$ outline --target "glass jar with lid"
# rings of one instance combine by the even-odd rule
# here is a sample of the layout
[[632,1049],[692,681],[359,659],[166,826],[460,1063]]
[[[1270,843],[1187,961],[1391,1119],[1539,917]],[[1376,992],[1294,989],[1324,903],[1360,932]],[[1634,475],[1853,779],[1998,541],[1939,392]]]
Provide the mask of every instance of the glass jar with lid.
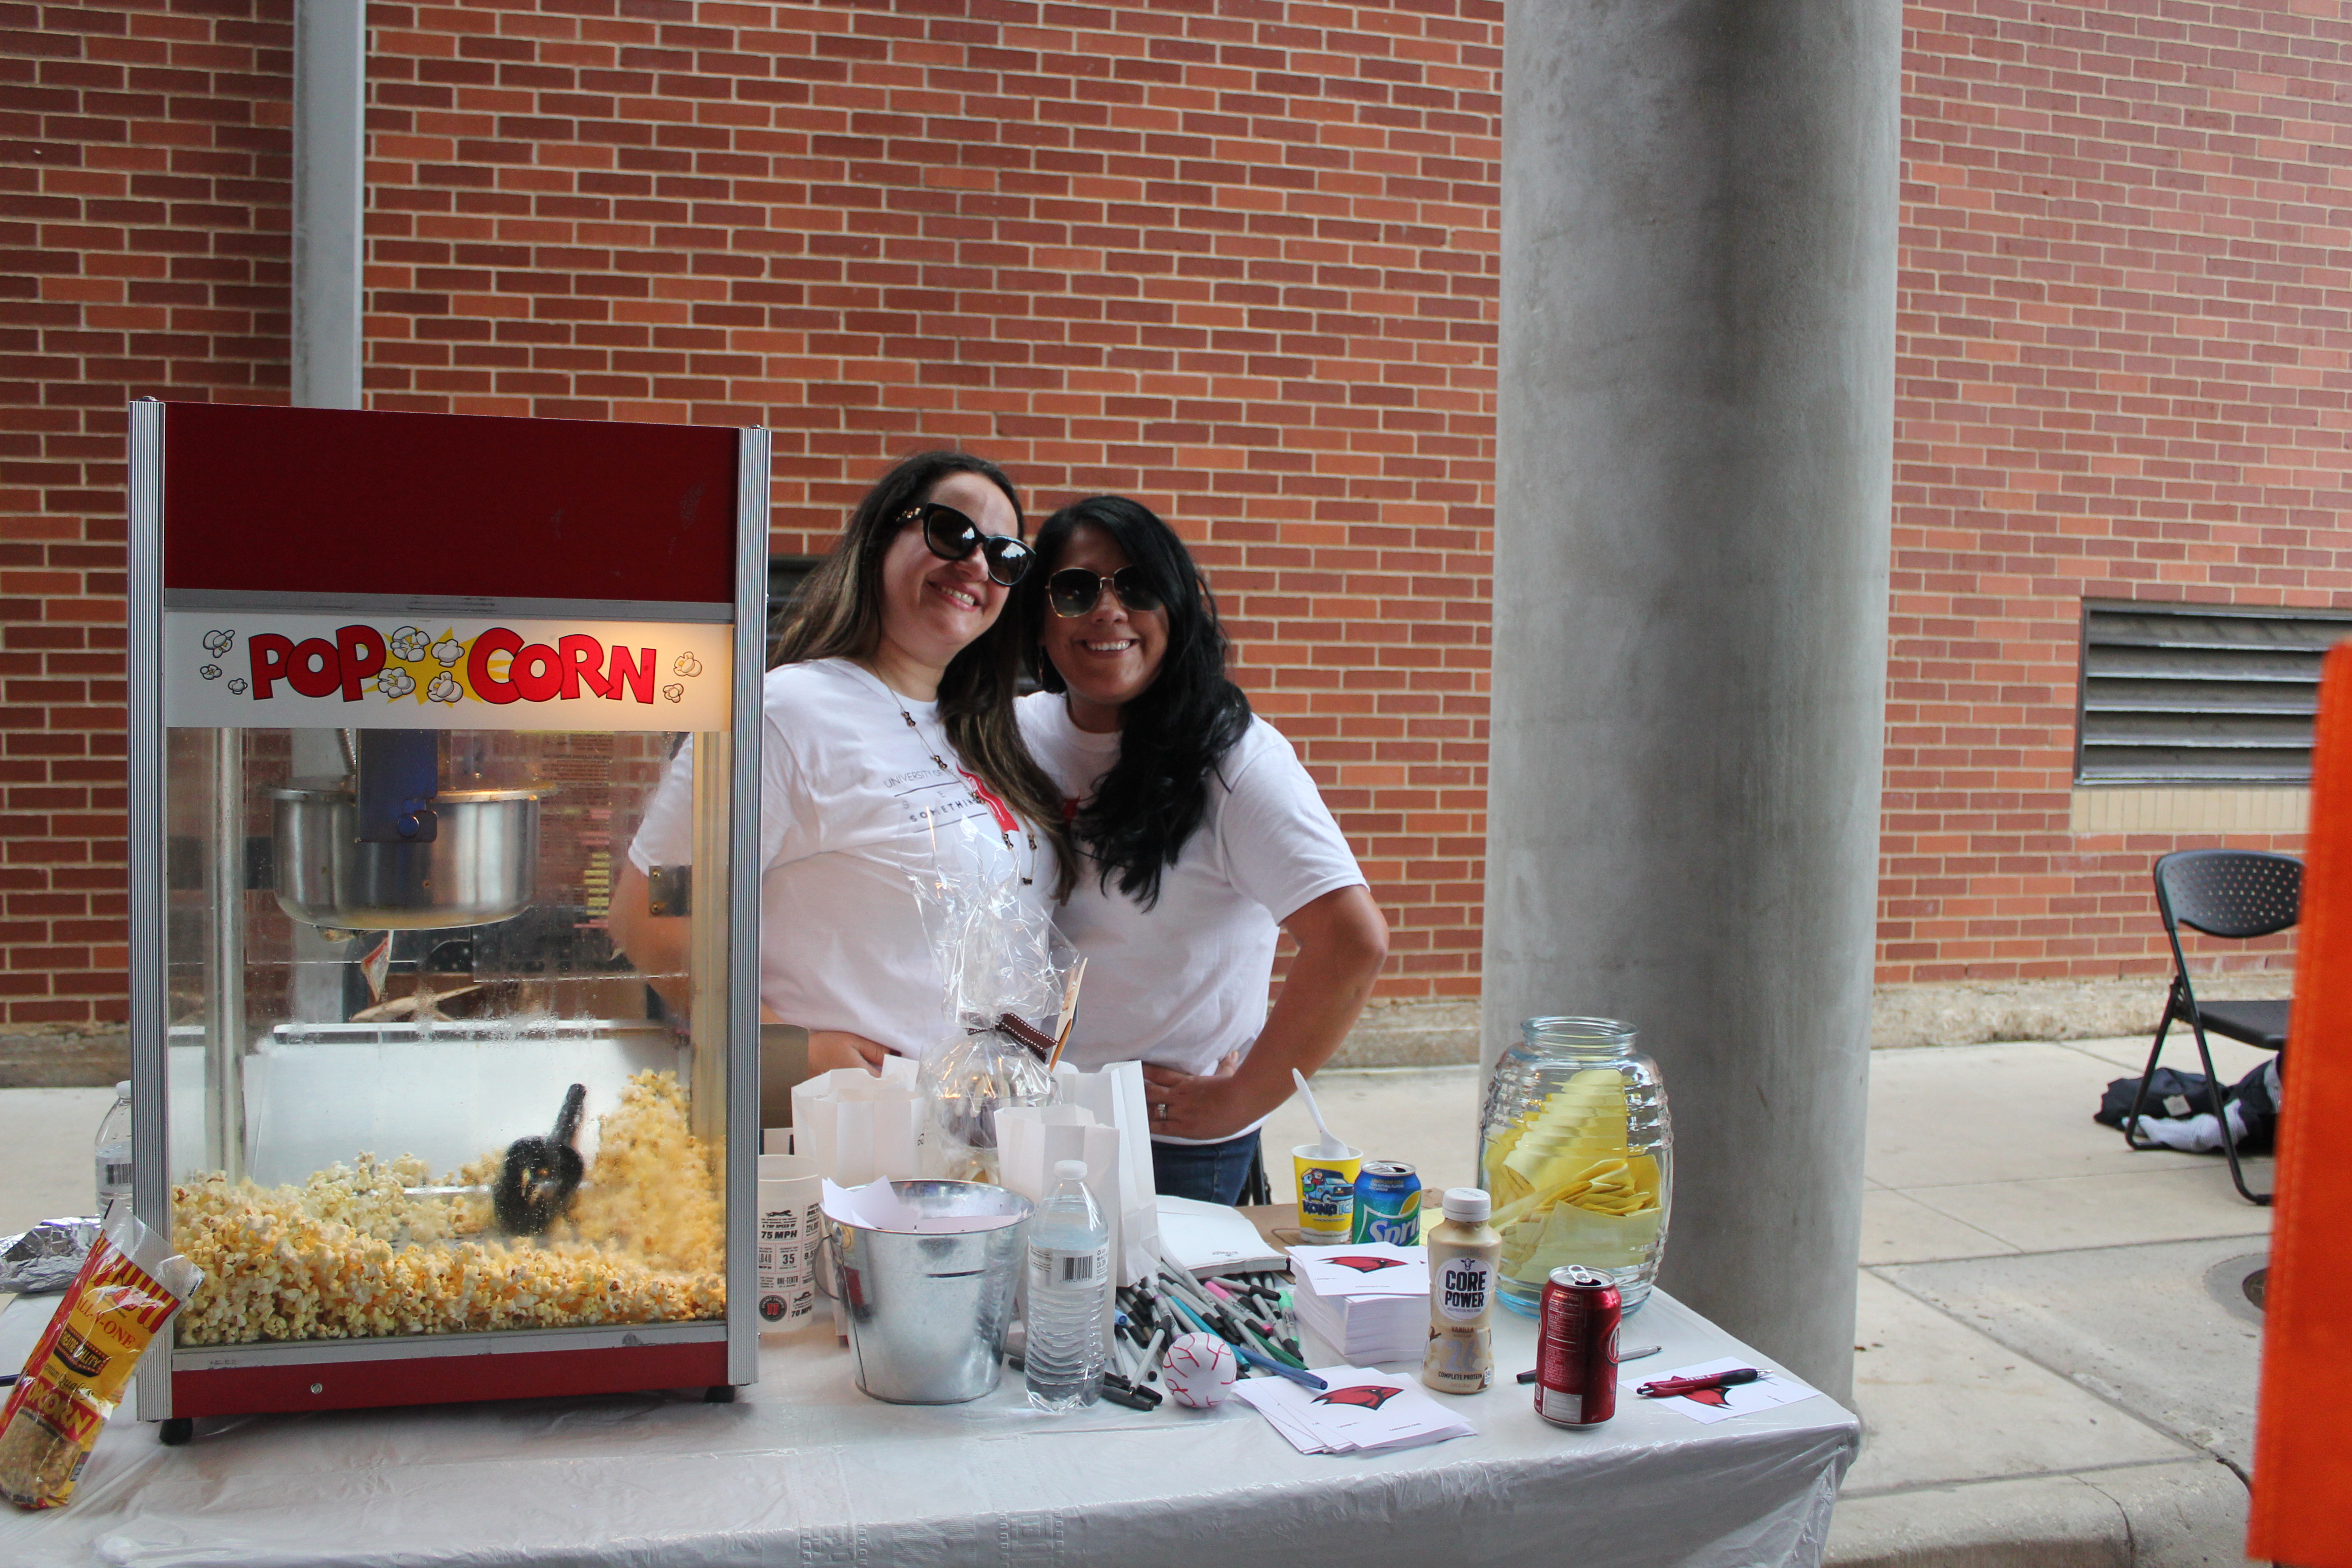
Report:
[[1493,1202],[1492,1225],[1503,1237],[1498,1285],[1503,1305],[1528,1316],[1538,1315],[1544,1283],[1555,1268],[1576,1263],[1605,1272],[1617,1282],[1628,1315],[1647,1300],[1665,1241],[1672,1191],[1671,1130],[1666,1098],[1656,1063],[1635,1048],[1636,1030],[1628,1023],[1592,1017],[1552,1016],[1526,1019],[1521,1040],[1504,1052],[1490,1081],[1482,1119],[1478,1170]]

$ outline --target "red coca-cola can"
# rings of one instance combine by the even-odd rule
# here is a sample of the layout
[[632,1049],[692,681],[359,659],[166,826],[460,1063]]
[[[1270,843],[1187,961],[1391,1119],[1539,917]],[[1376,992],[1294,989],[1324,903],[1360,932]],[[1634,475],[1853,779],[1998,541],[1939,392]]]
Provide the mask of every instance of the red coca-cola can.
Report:
[[1545,1419],[1566,1426],[1587,1426],[1605,1422],[1613,1415],[1617,1388],[1618,1333],[1622,1317],[1622,1296],[1608,1274],[1572,1264],[1552,1271],[1541,1295],[1535,1409]]

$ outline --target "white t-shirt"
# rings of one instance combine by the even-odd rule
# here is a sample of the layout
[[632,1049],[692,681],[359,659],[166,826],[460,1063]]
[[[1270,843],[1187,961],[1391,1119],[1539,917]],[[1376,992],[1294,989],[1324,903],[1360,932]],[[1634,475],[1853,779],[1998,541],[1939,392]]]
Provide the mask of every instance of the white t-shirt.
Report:
[[[1083,861],[1074,892],[1055,919],[1089,962],[1066,1058],[1088,1070],[1117,1060],[1137,1059],[1190,1073],[1208,1073],[1230,1052],[1251,1045],[1264,1026],[1279,922],[1318,896],[1366,883],[1352,852],[1288,741],[1264,720],[1255,720],[1211,777],[1204,821],[1162,875],[1159,900],[1149,911],[1118,889],[1116,876],[1106,891],[1095,862]],[[1067,797],[1083,801],[1118,758],[1119,737],[1080,731],[1070,721],[1062,696],[1038,691],[1015,704],[1023,734],[1034,756]]]
[[[935,1049],[949,1035],[943,977],[932,955],[912,877],[1003,878],[1016,865],[1033,879],[1019,894],[1044,908],[1054,882],[1052,854],[990,796],[982,802],[967,776],[940,771],[932,755],[957,762],[932,703],[898,699],[876,676],[846,659],[828,659],[780,667],[764,677],[760,834],[761,874],[761,1000],[783,1021],[814,1029],[851,1030],[915,1058]],[[640,870],[691,862],[691,742],[675,758],[651,801],[628,855]]]

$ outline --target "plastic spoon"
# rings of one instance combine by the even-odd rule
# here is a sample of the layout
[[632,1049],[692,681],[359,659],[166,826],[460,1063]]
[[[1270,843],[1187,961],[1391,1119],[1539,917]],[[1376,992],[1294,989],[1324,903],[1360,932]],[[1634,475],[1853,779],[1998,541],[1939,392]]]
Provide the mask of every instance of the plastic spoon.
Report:
[[1317,1157],[1327,1160],[1338,1160],[1345,1157],[1349,1146],[1329,1131],[1306,1078],[1299,1069],[1293,1068],[1292,1072],[1294,1081],[1320,1135]]

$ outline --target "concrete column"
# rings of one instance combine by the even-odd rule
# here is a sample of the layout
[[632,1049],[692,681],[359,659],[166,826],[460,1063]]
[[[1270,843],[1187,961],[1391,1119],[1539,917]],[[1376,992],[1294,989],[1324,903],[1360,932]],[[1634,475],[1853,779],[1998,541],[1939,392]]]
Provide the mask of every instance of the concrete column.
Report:
[[299,406],[361,407],[364,176],[365,20],[363,0],[297,0],[295,15],[291,401]]
[[[364,0],[296,0],[293,152],[291,402],[298,406],[362,407],[366,37]],[[343,1016],[342,973],[352,944],[325,940],[315,927],[295,923],[292,1013],[297,1019],[340,1021]],[[338,777],[344,767],[332,731],[294,731],[292,770],[297,777]]]
[[1848,1394],[1861,1188],[1884,700],[1896,227],[1900,7],[1879,0],[1510,0],[1506,8],[1500,426],[1483,1029],[1486,1062],[1538,1012],[1592,1013],[1632,1020],[1664,1068],[1676,1128],[1676,1188],[1663,1285],[1833,1394]]

